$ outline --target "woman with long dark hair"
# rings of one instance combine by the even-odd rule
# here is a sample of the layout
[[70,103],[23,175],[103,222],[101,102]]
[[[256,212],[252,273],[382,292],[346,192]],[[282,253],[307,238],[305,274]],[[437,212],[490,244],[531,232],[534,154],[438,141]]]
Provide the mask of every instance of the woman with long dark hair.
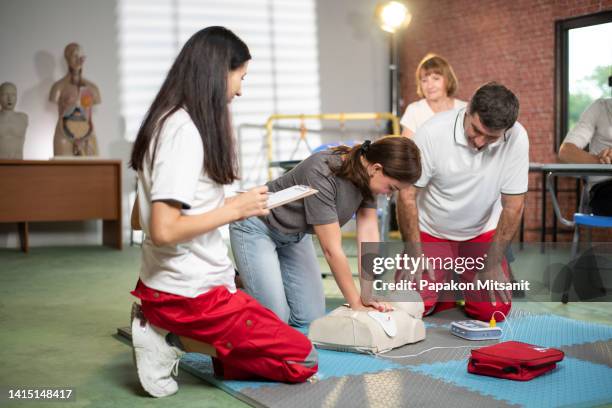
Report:
[[237,179],[236,158],[228,105],[234,97],[241,95],[241,83],[245,76],[251,56],[247,47],[234,33],[222,27],[208,27],[193,35],[179,53],[139,130],[131,158],[131,165],[138,173],[138,186],[140,222],[146,235],[143,245],[140,278],[133,294],[141,300],[142,307],[135,303],[132,310],[132,339],[138,375],[143,388],[152,396],[159,397],[173,394],[179,389],[171,373],[184,352],[206,352],[213,356],[215,374],[228,379],[266,378],[278,381],[302,382],[318,371],[316,353],[307,338],[281,321],[244,292],[236,291],[233,267],[218,229],[222,225],[252,216],[266,216],[267,187],[259,187],[225,201],[223,186]]
[[273,192],[295,185],[308,185],[318,190],[316,194],[271,210],[269,215],[233,222],[230,226],[230,236],[234,258],[247,292],[273,311],[284,321],[296,326],[305,325],[324,314],[325,302],[319,266],[310,234],[316,235],[332,273],[345,299],[353,310],[373,308],[383,311],[391,309],[388,304],[369,300],[362,297],[354,282],[347,258],[343,252],[340,228],[356,214],[358,249],[362,242],[379,242],[379,236],[375,195],[389,194],[409,186],[420,177],[421,170],[419,150],[411,139],[399,136],[388,136],[371,143],[367,141],[351,148],[344,146],[313,154],[288,173],[266,185]]

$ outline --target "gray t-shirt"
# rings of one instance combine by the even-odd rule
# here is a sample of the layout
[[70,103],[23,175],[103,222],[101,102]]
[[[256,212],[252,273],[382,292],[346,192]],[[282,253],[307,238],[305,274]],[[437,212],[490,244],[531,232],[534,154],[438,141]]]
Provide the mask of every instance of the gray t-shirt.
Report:
[[307,185],[318,190],[318,193],[271,210],[269,215],[264,218],[266,223],[280,232],[288,234],[302,232],[313,234],[313,226],[339,222],[340,226],[345,225],[359,208],[376,208],[376,201],[364,199],[359,188],[348,180],[335,176],[331,170],[340,166],[342,160],[341,156],[332,154],[329,150],[313,154],[283,176],[267,183],[270,192],[275,192],[298,184]]

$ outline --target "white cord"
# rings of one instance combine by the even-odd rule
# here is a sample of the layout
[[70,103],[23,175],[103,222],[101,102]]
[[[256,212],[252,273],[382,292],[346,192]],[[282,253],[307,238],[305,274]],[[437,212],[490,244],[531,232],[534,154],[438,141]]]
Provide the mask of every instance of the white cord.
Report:
[[383,355],[383,353],[378,353],[374,355],[387,358],[403,358],[416,357],[429,351],[437,349],[448,349],[469,348],[475,349],[479,348],[484,347],[486,346],[470,346],[464,345],[466,346],[439,346],[430,348],[422,351],[416,354],[409,355],[393,356]]
[[[476,349],[481,348],[487,346],[475,346],[477,347],[471,346],[466,345],[464,346],[439,346],[426,349],[416,354],[396,356],[384,355],[384,353],[374,353],[374,355],[381,357],[389,358],[393,359],[416,357],[429,351],[437,349],[450,349],[467,348]],[[508,321],[507,316],[502,312],[497,310],[492,313],[492,318],[494,318],[495,314],[498,313],[502,315],[506,324],[510,330],[511,337],[514,338],[514,332],[512,327]]]

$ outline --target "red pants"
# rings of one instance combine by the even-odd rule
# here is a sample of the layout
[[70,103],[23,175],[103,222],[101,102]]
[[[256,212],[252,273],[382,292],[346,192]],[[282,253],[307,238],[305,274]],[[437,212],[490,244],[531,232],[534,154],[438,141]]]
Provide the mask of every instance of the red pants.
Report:
[[[437,238],[421,231],[420,235],[425,257],[440,257],[445,258],[470,257],[475,258],[484,256],[488,249],[489,245],[483,245],[491,242],[496,230],[492,230],[467,241],[454,241]],[[489,298],[487,290],[476,291],[464,291],[465,311],[468,316],[481,321],[489,321],[496,310],[507,316],[511,307],[511,293],[509,293],[508,305],[503,303],[497,292],[495,292],[496,302],[494,307]],[[456,302],[445,297],[444,301],[440,301],[440,293],[426,287],[419,291],[423,300],[426,315],[454,307]],[[441,269],[434,269],[436,282],[447,282],[451,277],[451,272]],[[473,282],[476,271],[472,269],[464,271],[460,276],[460,282]],[[508,279],[509,275],[508,264],[504,258],[502,265],[504,274]],[[504,320],[500,313],[495,315],[495,320],[500,321]],[[430,281],[426,272],[421,279]]]
[[217,358],[213,360],[216,374],[228,379],[248,379],[261,378],[285,382],[303,382],[318,371],[316,352],[307,337],[282,321],[271,311],[243,292],[230,293],[225,287],[217,287],[210,291],[195,298],[188,298],[159,291],[149,288],[140,281],[132,294],[141,299],[143,315],[154,325],[178,335],[201,341],[212,345],[216,349]]

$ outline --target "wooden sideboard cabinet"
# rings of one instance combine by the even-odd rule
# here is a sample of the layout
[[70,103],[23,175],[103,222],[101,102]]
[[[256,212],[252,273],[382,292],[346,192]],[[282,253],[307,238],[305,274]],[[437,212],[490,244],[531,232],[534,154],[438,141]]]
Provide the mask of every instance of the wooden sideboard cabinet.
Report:
[[0,223],[18,223],[22,251],[28,252],[28,223],[45,221],[76,221],[96,219],[103,219],[103,244],[122,250],[122,215],[121,160],[88,159],[28,160],[0,160]]

